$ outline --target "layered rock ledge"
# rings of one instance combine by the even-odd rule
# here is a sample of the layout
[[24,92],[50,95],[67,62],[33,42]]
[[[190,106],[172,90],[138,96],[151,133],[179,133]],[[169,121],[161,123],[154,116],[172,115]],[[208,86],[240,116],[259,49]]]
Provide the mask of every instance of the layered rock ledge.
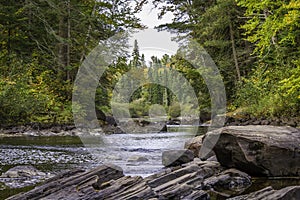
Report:
[[[161,172],[145,178],[138,176],[125,176],[121,168],[111,164],[103,165],[88,171],[74,170],[63,173],[51,178],[41,185],[28,192],[19,194],[9,198],[10,200],[37,199],[47,199],[51,200],[60,199],[70,200],[105,199],[119,200],[124,199],[202,199],[210,199],[208,191],[213,191],[217,193],[221,193],[225,196],[230,196],[233,194],[238,194],[251,185],[250,177],[246,174],[235,169],[225,170],[218,162],[210,161],[202,161],[198,158],[193,161],[183,165],[172,168],[168,168]],[[224,193],[225,188],[228,192]]]

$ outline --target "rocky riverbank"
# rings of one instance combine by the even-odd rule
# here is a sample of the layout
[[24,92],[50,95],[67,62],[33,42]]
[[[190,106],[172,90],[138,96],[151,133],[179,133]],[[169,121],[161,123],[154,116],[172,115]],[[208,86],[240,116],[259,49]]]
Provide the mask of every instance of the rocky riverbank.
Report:
[[[218,196],[218,199],[226,199],[231,198],[235,200],[250,199],[279,199],[283,200],[300,199],[300,185],[298,184],[277,190],[270,187],[248,194],[243,193],[250,187],[252,183],[251,176],[259,176],[280,179],[280,177],[291,177],[300,179],[300,156],[299,152],[300,136],[300,130],[289,127],[261,126],[249,126],[239,127],[231,126],[216,130],[208,133],[204,136],[199,136],[192,139],[186,143],[187,150],[175,150],[164,152],[162,160],[167,167],[159,173],[143,178],[139,176],[126,176],[120,167],[110,164],[102,165],[91,170],[85,171],[81,169],[68,171],[49,179],[41,185],[28,192],[16,195],[8,199],[131,199],[209,199]],[[212,140],[218,134],[218,140],[215,145],[212,152],[203,154],[203,148],[209,148]]]
[[225,126],[238,126],[257,125],[264,125],[279,126],[283,126],[300,127],[300,118],[298,117],[285,118],[285,117],[280,118],[280,117],[269,118],[263,117],[258,118],[256,117],[252,117],[248,115],[230,115],[232,116],[227,116],[225,122]]
[[[87,129],[83,126],[76,126],[73,124],[48,124],[32,123],[24,125],[16,126],[8,126],[0,127],[0,136],[4,137],[7,136],[79,136],[87,133]],[[162,121],[157,122],[153,122],[140,118],[142,119],[137,119],[128,121],[120,122],[118,124],[104,123],[99,121],[99,128],[89,128],[88,133],[92,135],[103,134],[114,134],[133,133],[166,132],[167,130],[167,126],[168,122]],[[101,129],[100,127],[101,123]]]
[[[152,132],[167,132],[167,126],[182,125],[197,125],[210,126],[211,115],[207,114],[204,116],[200,116],[199,122],[191,121],[188,119],[180,119],[176,118],[166,121],[152,122],[147,119],[141,118],[137,118],[130,121],[126,120],[122,122],[118,121],[118,124],[112,116],[107,116],[105,121],[99,121],[101,128],[95,129],[91,129],[90,134],[113,134],[132,133],[136,133],[143,132],[141,133]],[[0,136],[4,137],[7,136],[22,136],[26,135],[31,136],[80,136],[83,132],[80,127],[77,127],[73,124],[53,124],[29,123],[29,124],[14,126],[16,125],[8,126],[0,126]],[[300,118],[271,118],[273,119],[263,117],[259,118],[252,117],[248,115],[243,115],[239,114],[235,115],[230,115],[228,114],[225,119],[225,126],[237,126],[260,125],[283,126],[287,126],[296,127],[300,128]]]
[[[0,129],[0,136],[4,137],[7,136],[11,137],[12,136],[79,136],[85,132],[81,128],[77,128],[76,126],[71,124],[69,125],[61,125],[57,124],[53,125],[33,125],[29,124],[31,125],[16,126],[10,127],[5,127]],[[104,125],[99,129],[94,129],[89,133],[94,134],[116,134],[125,133],[118,126],[110,125]]]

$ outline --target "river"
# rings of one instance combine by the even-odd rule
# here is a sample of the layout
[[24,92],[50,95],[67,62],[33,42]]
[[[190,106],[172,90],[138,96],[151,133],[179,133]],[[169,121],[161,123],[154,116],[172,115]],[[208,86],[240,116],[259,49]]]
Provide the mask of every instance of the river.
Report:
[[[195,136],[194,130],[189,127],[185,127],[180,129],[174,128],[168,128],[169,132],[161,133],[131,134],[118,134],[105,136],[105,140],[110,142],[105,144],[93,147],[93,152],[88,146],[84,145],[80,138],[75,136],[31,136],[9,137],[0,137],[0,173],[4,172],[13,166],[22,165],[31,165],[44,172],[55,174],[68,169],[77,168],[82,168],[87,169],[105,163],[112,163],[121,167],[126,175],[140,175],[144,177],[162,170],[161,157],[163,151],[171,149],[182,149],[186,140]],[[280,188],[287,185],[299,184],[299,179],[295,180],[268,180],[259,178],[253,180],[253,186],[247,191],[256,190],[264,186],[271,185],[276,188]],[[0,187],[0,197],[7,197],[16,193],[30,189],[32,187],[11,190],[6,188]],[[146,161],[140,162],[128,161],[134,157],[139,157],[146,158]],[[197,135],[205,134],[207,127],[198,127]],[[96,155],[89,153],[92,152]]]
[[[170,149],[182,149],[186,140],[194,136],[194,132],[189,131],[192,130],[187,127],[179,131],[174,128],[169,132],[161,133],[133,134],[117,134],[105,136],[105,140],[110,144],[99,144],[91,150],[89,146],[84,145],[80,138],[75,136],[32,136],[10,137],[4,137],[0,138],[0,155],[1,173],[14,166],[21,165],[32,165],[42,171],[54,173],[75,167],[90,168],[96,165],[107,163],[112,163],[121,167],[126,175],[137,175],[146,176],[154,173],[162,169],[161,159],[162,151]],[[148,160],[141,162],[130,161],[135,157],[141,157]],[[204,133],[205,127],[200,127],[198,132]]]

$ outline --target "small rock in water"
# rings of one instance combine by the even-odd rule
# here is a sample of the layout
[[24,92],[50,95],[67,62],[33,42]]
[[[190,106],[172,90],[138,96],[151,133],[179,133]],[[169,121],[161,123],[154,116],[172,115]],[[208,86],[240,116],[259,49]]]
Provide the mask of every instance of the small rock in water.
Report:
[[127,159],[129,160],[126,161],[131,162],[145,162],[149,160],[145,157],[139,156],[133,156]]
[[189,150],[167,150],[162,153],[162,164],[167,167],[170,166],[176,166],[193,161],[194,157],[194,155],[193,151]]

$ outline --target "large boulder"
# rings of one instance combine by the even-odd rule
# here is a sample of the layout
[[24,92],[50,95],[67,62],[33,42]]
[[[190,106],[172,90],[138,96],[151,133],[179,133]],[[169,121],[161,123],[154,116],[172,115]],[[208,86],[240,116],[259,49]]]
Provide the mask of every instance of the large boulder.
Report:
[[236,168],[253,175],[266,176],[300,176],[300,131],[297,129],[289,127],[261,126],[256,126],[252,125],[250,126],[231,126],[209,132],[204,139],[203,146],[210,146],[213,140],[218,139],[213,149],[216,154],[218,161],[224,166],[230,168]]
[[172,166],[176,166],[193,161],[194,157],[194,153],[192,151],[188,150],[167,150],[162,153],[162,164],[167,167]]

